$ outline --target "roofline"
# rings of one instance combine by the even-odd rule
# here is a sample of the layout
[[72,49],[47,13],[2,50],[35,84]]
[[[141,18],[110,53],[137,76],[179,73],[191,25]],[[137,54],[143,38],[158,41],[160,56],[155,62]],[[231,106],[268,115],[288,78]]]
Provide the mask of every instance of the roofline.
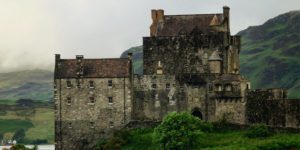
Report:
[[223,13],[213,13],[211,14],[187,14],[173,15],[163,15],[166,16],[195,16],[208,15],[223,15]]
[[[121,60],[119,59],[124,60],[129,60],[129,58],[82,58],[85,60]],[[72,58],[70,59],[59,59],[62,60],[76,60],[76,58]]]

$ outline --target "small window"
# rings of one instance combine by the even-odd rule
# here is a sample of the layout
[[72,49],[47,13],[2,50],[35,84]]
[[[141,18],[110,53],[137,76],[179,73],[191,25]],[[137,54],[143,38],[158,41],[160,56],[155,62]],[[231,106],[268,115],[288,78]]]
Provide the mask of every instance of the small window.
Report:
[[108,80],[108,87],[112,87],[112,80]]
[[209,91],[213,91],[213,87],[212,84],[208,84],[208,87]]
[[170,89],[170,84],[168,83],[167,82],[166,87],[167,90]]
[[157,87],[157,85],[156,84],[152,84],[152,89],[156,89]]
[[109,122],[109,127],[112,128],[114,127],[114,122],[112,121]]
[[90,128],[94,128],[95,123],[94,122],[90,122]]
[[89,88],[94,88],[94,81],[89,81]]
[[95,103],[95,98],[94,97],[90,97],[89,99],[90,101],[89,102],[93,104]]
[[232,85],[228,84],[226,84],[225,87],[225,91],[232,91]]
[[65,81],[67,82],[67,88],[71,88],[72,86],[71,81],[69,80]]
[[68,123],[68,128],[72,128],[72,123]]
[[111,104],[113,103],[113,97],[108,97],[108,101],[110,105]]
[[67,104],[69,104],[70,106],[71,102],[71,97],[69,95],[67,98]]
[[215,87],[215,91],[220,91],[218,92],[222,91],[222,85],[218,84],[216,84]]

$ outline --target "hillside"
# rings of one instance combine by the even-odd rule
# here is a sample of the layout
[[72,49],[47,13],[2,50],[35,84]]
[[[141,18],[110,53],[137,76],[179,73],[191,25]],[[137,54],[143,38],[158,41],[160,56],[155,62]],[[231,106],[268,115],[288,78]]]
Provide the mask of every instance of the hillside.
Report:
[[294,11],[277,16],[269,20],[262,25],[250,27],[240,32],[237,34],[242,36],[242,50],[240,55],[241,73],[250,79],[253,88],[259,88],[282,87],[289,89],[289,96],[292,98],[300,97],[300,59],[299,61],[300,54],[300,11]]
[[[242,36],[242,49],[240,54],[241,74],[245,75],[252,83],[252,88],[264,88],[281,87],[289,89],[289,98],[300,98],[300,48],[300,11],[293,11],[278,16],[269,20],[262,25],[249,27],[237,34]],[[135,73],[142,74],[142,61],[143,57],[142,52],[142,46],[141,46],[131,48],[123,53],[120,57],[126,57],[127,52],[132,52],[133,54]]]
[[134,73],[138,74],[142,74],[143,66],[143,55],[142,46],[136,46],[138,47],[133,47],[129,49],[122,53],[120,57],[123,58],[127,58],[127,56],[128,52],[134,53],[133,54],[133,59],[134,69]]
[[25,71],[14,72],[6,73],[1,73],[0,76],[0,99],[2,100],[7,99],[12,100],[16,100],[22,98],[28,98],[38,100],[49,100],[52,98],[53,78],[53,72],[49,71],[41,70],[27,70]]

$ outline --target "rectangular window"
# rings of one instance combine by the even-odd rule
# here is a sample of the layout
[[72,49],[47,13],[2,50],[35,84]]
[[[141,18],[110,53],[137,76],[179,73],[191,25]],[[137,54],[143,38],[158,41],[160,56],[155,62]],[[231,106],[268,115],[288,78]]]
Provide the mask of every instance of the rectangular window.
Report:
[[152,84],[152,89],[156,89],[157,87],[157,85],[156,84]]
[[108,87],[112,87],[112,80],[108,80]]
[[69,95],[67,98],[67,104],[70,105],[71,103],[71,97]]
[[67,88],[71,88],[72,86],[71,81],[69,80],[65,81],[67,82]]
[[113,103],[113,97],[108,97],[108,101],[110,105],[111,104]]
[[68,128],[72,128],[72,123],[68,123]]
[[94,81],[89,81],[89,88],[94,88]]
[[168,83],[167,82],[166,87],[167,90],[170,89],[170,84]]
[[90,101],[89,102],[93,104],[95,103],[95,98],[94,97],[90,97],[89,99]]
[[81,88],[80,80],[77,79],[76,83],[77,81],[77,88]]
[[94,128],[95,123],[94,122],[90,122],[90,128]]
[[109,127],[112,128],[114,127],[114,122],[112,121],[109,122]]

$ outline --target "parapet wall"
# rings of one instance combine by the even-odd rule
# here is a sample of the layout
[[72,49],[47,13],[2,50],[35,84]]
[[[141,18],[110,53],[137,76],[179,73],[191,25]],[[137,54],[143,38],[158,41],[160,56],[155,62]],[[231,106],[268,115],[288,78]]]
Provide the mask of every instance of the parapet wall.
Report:
[[254,123],[265,123],[268,125],[276,127],[283,127],[300,128],[300,99],[286,99],[286,90],[282,89],[267,89],[265,90],[251,90],[247,91],[246,97],[247,101],[246,108],[246,113],[247,123],[251,124]]

